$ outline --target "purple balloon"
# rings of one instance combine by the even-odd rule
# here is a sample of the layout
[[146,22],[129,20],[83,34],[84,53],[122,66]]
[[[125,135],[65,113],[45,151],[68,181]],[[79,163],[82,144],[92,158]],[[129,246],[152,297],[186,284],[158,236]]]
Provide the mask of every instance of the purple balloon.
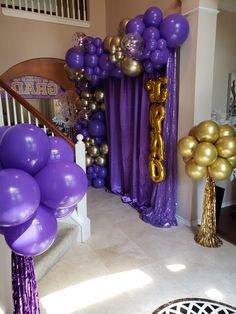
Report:
[[93,166],[90,166],[86,168],[86,173],[89,174],[93,174],[94,173],[94,169]]
[[91,118],[93,120],[97,120],[104,121],[105,120],[105,116],[103,112],[99,110],[99,111],[94,112]]
[[65,161],[74,162],[74,152],[70,144],[68,144],[68,142],[62,138],[56,137],[49,137],[50,145],[51,149],[51,153],[48,162],[49,162]]
[[20,255],[27,256],[35,256],[40,254],[44,252],[51,246],[54,241],[56,237],[57,231],[57,221],[54,215],[52,210],[46,207],[47,206],[40,205],[37,210],[34,216],[30,219],[24,223],[13,227],[6,228],[4,232],[6,242],[11,249],[16,253]]
[[99,66],[95,66],[93,70],[95,75],[98,75],[99,76],[101,72],[101,70]]
[[0,129],[0,143],[1,141],[1,140],[6,131],[11,127],[9,126],[1,126]]
[[100,188],[104,187],[105,183],[105,182],[104,178],[98,178],[100,177],[96,178],[95,178],[92,183],[95,188]]
[[100,167],[98,174],[99,178],[106,178],[107,176],[107,172],[108,174],[107,169],[106,167]]
[[149,60],[145,60],[143,64],[145,72],[148,73],[152,73],[154,69],[152,62]]
[[104,50],[102,46],[100,48],[99,46],[96,50],[96,53],[99,57],[103,52],[104,54]]
[[145,12],[143,17],[143,21],[147,27],[152,26],[158,27],[160,24],[163,18],[163,14],[161,10],[157,7],[149,7]]
[[151,38],[147,40],[145,44],[145,46],[146,50],[151,51],[155,50],[157,47],[157,40],[152,38]]
[[105,79],[109,76],[109,70],[102,70],[100,74],[100,78]]
[[[114,77],[118,78],[122,78],[124,75],[124,74],[121,68],[116,67],[115,66],[111,72],[111,75]],[[136,58],[137,60],[137,55]]]
[[104,139],[104,137],[96,137],[95,140],[95,142],[97,145],[101,145],[103,143]]
[[5,169],[0,171],[0,226],[6,227],[13,226],[23,223],[29,219],[35,212],[40,202],[40,192],[39,187],[37,183],[34,178],[27,173],[21,170],[17,169]]
[[157,45],[157,49],[162,50],[164,50],[167,46],[166,40],[162,38],[160,38],[159,40],[158,38]]
[[96,46],[92,43],[88,43],[86,47],[86,50],[88,54],[95,54],[96,52]]
[[103,122],[99,120],[93,120],[89,121],[88,125],[88,129],[90,134],[95,137],[99,137],[104,136],[105,132],[105,126]]
[[79,132],[79,134],[83,135],[84,138],[86,138],[90,136],[90,134],[87,128],[82,128]]
[[7,228],[1,227],[0,228],[0,234],[3,235],[5,234],[5,229]]
[[93,39],[93,44],[97,47],[101,47],[103,43],[102,39],[98,37],[97,37]]
[[52,163],[48,163],[41,171],[36,174],[35,179],[39,186],[41,194],[41,203],[49,207],[54,209],[61,208],[70,207],[77,204],[81,200],[85,194],[87,189],[87,180],[85,172],[77,164],[68,162],[56,162]]
[[98,56],[95,54],[90,54],[86,53],[84,58],[85,60],[85,64],[87,67],[91,67],[91,68],[95,67],[98,63]]
[[173,48],[179,47],[186,39],[188,37],[189,31],[189,25],[187,19],[179,13],[175,13],[168,16],[163,20],[159,28],[161,36],[161,37],[165,39],[168,47]]
[[63,218],[72,214],[75,209],[76,211],[77,206],[73,206],[71,207],[66,208],[62,208],[54,209],[53,211],[55,218],[59,219],[62,218]]
[[115,66],[110,62],[109,57],[107,53],[104,53],[100,55],[99,58],[99,65],[102,70],[110,71]]
[[146,28],[143,33],[142,36],[145,41],[150,40],[148,39],[153,39],[158,40],[160,38],[160,34],[159,30],[155,27],[153,26],[149,26],[151,27]]
[[75,128],[78,132],[84,127],[83,123],[79,122],[77,122],[75,126]]
[[89,67],[86,67],[84,71],[84,75],[88,77],[90,77],[93,73],[93,68]]
[[100,81],[100,79],[98,75],[94,74],[92,75],[91,76],[91,85],[94,87],[98,86]]
[[23,170],[33,175],[46,165],[48,161],[50,154],[50,145],[48,137],[39,127],[33,125],[27,124],[19,124],[13,126],[6,131],[3,136],[0,145],[0,161],[5,168],[15,168]]
[[93,168],[95,173],[99,173],[101,167],[99,165],[95,165],[94,163]]
[[98,174],[94,172],[92,173],[87,173],[87,178],[90,180],[92,180],[98,177]]
[[84,56],[83,52],[82,52],[75,48],[70,48],[67,52],[65,58],[67,65],[71,68],[75,70],[80,70],[84,68]]
[[149,59],[151,51],[145,48],[143,52],[143,59]]
[[132,19],[127,23],[125,31],[127,33],[125,34],[130,33],[139,33],[141,36],[144,31],[145,27],[145,25],[140,17]]
[[154,66],[154,67],[160,65],[162,65],[166,63],[169,57],[169,51],[167,48],[161,51],[162,50],[153,50],[155,51],[151,52],[150,59],[152,62]]

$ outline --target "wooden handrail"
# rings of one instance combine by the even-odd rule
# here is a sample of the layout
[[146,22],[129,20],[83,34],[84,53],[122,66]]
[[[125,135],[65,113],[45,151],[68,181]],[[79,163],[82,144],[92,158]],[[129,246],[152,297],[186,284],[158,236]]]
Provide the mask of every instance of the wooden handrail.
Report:
[[16,92],[6,83],[0,78],[0,86],[6,91],[15,99],[27,110],[33,115],[51,131],[57,136],[62,138],[68,142],[72,147],[74,150],[75,146],[74,142],[56,127],[55,125],[42,115],[42,113],[40,112],[29,103],[20,95]]

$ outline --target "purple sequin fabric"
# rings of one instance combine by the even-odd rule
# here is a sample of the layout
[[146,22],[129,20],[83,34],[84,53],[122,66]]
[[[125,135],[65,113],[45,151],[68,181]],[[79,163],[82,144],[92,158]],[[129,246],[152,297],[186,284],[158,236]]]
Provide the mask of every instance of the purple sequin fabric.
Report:
[[162,126],[165,151],[165,158],[164,163],[166,171],[166,177],[163,182],[156,184],[151,180],[148,167],[148,159],[150,151],[150,136],[149,113],[150,104],[147,93],[145,89],[145,83],[149,79],[148,75],[144,74],[136,78],[131,78],[126,76],[122,79],[110,78],[106,80],[104,85],[105,93],[106,113],[108,133],[109,157],[109,190],[114,193],[122,195],[122,201],[131,205],[139,211],[141,219],[157,227],[170,227],[178,224],[175,217],[177,196],[176,189],[176,171],[177,119],[176,82],[176,52],[172,51],[165,69],[157,75],[166,75],[168,79],[168,97],[165,103],[166,111],[165,119]]
[[37,283],[34,270],[34,265],[32,257],[28,257],[20,256],[13,252],[12,253],[12,277],[13,299],[13,304],[14,308],[13,313],[16,314],[40,314],[39,300],[38,295]]

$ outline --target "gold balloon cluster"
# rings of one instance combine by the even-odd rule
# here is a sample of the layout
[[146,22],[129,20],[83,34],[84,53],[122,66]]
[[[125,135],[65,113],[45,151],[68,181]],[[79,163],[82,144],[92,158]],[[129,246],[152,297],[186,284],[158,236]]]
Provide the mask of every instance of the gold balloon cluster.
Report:
[[229,125],[219,125],[213,121],[209,120],[206,120],[195,126],[190,130],[189,135],[181,139],[178,144],[179,151],[183,158],[186,164],[185,168],[188,175],[192,178],[198,180],[208,175],[215,180],[225,180],[230,176],[232,171],[236,166],[236,145],[235,130]]
[[86,138],[85,138],[86,158],[86,167],[88,167],[94,164],[96,164],[100,166],[104,166],[107,165],[108,146],[105,142],[100,145],[96,145],[95,140],[96,139],[88,137]]
[[149,166],[150,176],[153,181],[157,183],[162,182],[165,178],[165,169],[163,164],[164,156],[164,145],[162,135],[162,122],[165,116],[165,110],[164,103],[166,99],[168,94],[168,90],[166,87],[167,81],[167,77],[160,77],[156,80],[152,79],[146,82],[146,89],[149,93],[149,99],[152,105],[151,104],[149,115],[150,120],[150,124],[152,129],[150,133],[150,148],[151,152],[149,156]]
[[79,70],[81,71],[76,71],[71,68],[66,64],[65,63],[64,68],[65,72],[67,76],[70,80],[74,80],[78,82],[79,82],[85,78],[84,73],[84,69]]
[[81,112],[88,117],[84,120],[88,120],[92,113],[98,110],[106,111],[105,110],[104,97],[104,93],[102,89],[97,89],[93,92],[92,92],[88,90],[82,90],[76,102],[76,106],[80,114]]
[[142,62],[136,60],[130,56],[125,55],[125,54],[121,46],[122,39],[124,38],[125,34],[125,30],[126,26],[130,19],[126,18],[120,22],[119,26],[118,35],[111,36],[111,35],[107,36],[104,40],[103,42],[104,50],[108,52],[109,54],[109,59],[111,62],[116,64],[116,66],[121,68],[124,73],[128,76],[133,77],[140,75],[143,71],[143,67]]

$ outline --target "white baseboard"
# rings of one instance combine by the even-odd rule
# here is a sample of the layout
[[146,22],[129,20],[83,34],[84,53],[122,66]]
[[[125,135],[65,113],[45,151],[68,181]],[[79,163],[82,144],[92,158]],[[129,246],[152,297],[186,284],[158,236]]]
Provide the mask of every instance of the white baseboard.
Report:
[[223,202],[222,204],[222,208],[230,206],[236,205],[236,200],[231,200],[233,201]]
[[189,227],[196,226],[200,223],[197,219],[195,220],[189,221],[186,219],[178,215],[176,215],[176,217],[178,224],[181,224]]

